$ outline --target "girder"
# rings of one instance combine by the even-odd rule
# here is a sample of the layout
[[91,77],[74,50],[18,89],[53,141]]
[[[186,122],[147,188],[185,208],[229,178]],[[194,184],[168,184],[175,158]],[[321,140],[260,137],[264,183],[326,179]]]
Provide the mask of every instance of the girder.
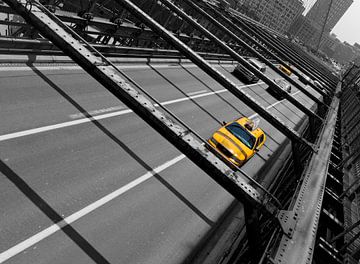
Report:
[[[332,147],[337,119],[339,103],[339,98],[334,97],[330,111],[323,130],[323,136],[320,141],[318,152],[312,158],[309,165],[304,173],[303,183],[300,188],[298,193],[293,202],[291,208],[287,211],[283,211],[282,224],[289,231],[283,234],[278,248],[274,254],[273,263],[292,263],[296,264],[305,263],[310,263],[312,259],[314,251],[317,231],[325,189],[325,185],[327,178],[328,168]],[[340,91],[340,86],[337,91]]]
[[[212,6],[208,5],[210,9],[208,13],[200,9],[201,14],[205,16],[220,28],[228,33],[234,39],[238,42],[245,46],[249,49],[252,50],[256,57],[260,58],[262,62],[281,76],[311,99],[320,105],[324,105],[324,103],[307,90],[305,89],[291,78],[280,70],[271,62],[268,60],[271,59],[280,64],[285,65],[286,63],[278,56],[272,52],[264,45],[258,41],[254,39],[252,43],[247,43],[237,35],[227,28],[231,28],[242,36],[244,35],[248,40],[253,39],[239,27],[236,24],[232,23],[230,19],[226,17]],[[223,20],[226,24],[226,26],[222,24],[209,15],[210,12],[213,12],[214,16]],[[189,3],[192,7],[196,8],[198,6],[191,1],[183,1]],[[299,74],[295,68],[292,72],[299,76]],[[269,59],[265,58],[266,55]]]
[[[279,41],[267,32],[260,28],[255,29],[255,28],[251,23],[247,23],[241,20],[238,15],[234,14],[232,17],[232,20],[248,31],[259,39],[263,42],[271,46],[284,60],[288,61],[297,68],[299,69],[308,76],[315,80],[318,79],[328,81],[327,77],[325,75],[318,71],[318,69],[308,62],[296,54],[290,49],[285,47],[283,43]],[[324,96],[328,96],[322,91],[313,85],[310,86],[318,92]],[[306,67],[302,66],[305,65],[311,69],[310,72]],[[333,83],[330,84],[333,85]]]
[[[275,89],[279,93],[283,96],[290,102],[310,117],[316,119],[316,121],[322,121],[321,117],[320,117],[302,104],[276,84],[275,82],[266,76],[249,63],[241,56],[209,31],[203,27],[196,21],[189,16],[182,10],[167,0],[160,0],[161,2],[178,15],[180,16],[195,28],[199,30],[214,42],[218,44],[222,49],[228,53],[231,57],[253,73],[267,84]],[[272,63],[258,53],[252,48],[248,47],[256,56],[261,57],[264,61],[268,62],[267,65],[271,65],[271,68],[277,69]],[[185,3],[198,12],[203,11],[195,5],[191,5],[191,4],[192,2],[184,0]],[[224,27],[219,28],[225,33],[229,35],[234,38],[234,35]],[[200,13],[204,16],[206,14]],[[214,22],[212,19],[211,21],[213,24]],[[238,37],[235,39],[239,41]],[[301,88],[302,91],[306,89]],[[206,18],[208,19],[208,15]],[[246,43],[242,43],[243,45]],[[219,26],[219,24],[216,25]]]
[[[36,28],[66,54],[67,54],[114,95],[123,102],[186,155],[216,181],[238,199],[245,203],[249,203],[258,208],[263,209],[271,215],[275,215],[279,206],[276,199],[264,190],[260,185],[240,171],[232,171],[223,161],[219,159],[207,150],[200,138],[195,135],[197,134],[184,124],[175,122],[180,120],[168,111],[164,112],[159,111],[154,105],[156,103],[160,104],[152,98],[134,82],[128,78],[109,61],[89,45],[74,32],[36,1],[32,2],[31,9],[26,5],[27,1],[6,0],[5,2],[25,18],[27,22]],[[162,106],[163,111],[167,110]]]
[[[287,60],[298,68],[292,71],[300,77],[300,71],[312,77],[323,80],[329,85],[328,94],[313,86],[319,93],[330,98],[336,79],[329,77],[326,69],[317,69],[317,63],[308,58],[303,58],[295,51],[287,52],[291,49],[251,22],[245,21],[232,11],[218,11],[203,1],[187,0],[183,1],[153,0],[132,1],[128,0],[80,1],[64,1],[65,7],[62,11],[57,8],[58,3],[53,1],[45,2],[52,13],[36,0],[4,0],[11,8],[1,7],[1,10],[14,10],[26,19],[27,23],[11,24],[22,27],[19,34],[28,29],[50,40],[57,48],[44,39],[30,40],[14,40],[17,45],[29,47],[36,45],[50,53],[62,52],[70,57],[114,95],[131,109],[237,199],[244,204],[250,246],[253,251],[259,243],[261,232],[265,227],[270,226],[271,240],[275,239],[275,233],[279,236],[281,242],[278,248],[270,243],[266,247],[267,252],[272,247],[273,258],[267,260],[279,263],[305,263],[312,259],[320,214],[341,229],[344,225],[329,208],[321,208],[324,196],[339,202],[341,198],[337,193],[340,180],[328,172],[330,165],[336,170],[335,162],[341,161],[340,154],[331,153],[335,148],[334,138],[339,99],[335,98],[328,110],[323,102],[279,70],[269,59],[274,59],[277,63],[284,64]],[[187,58],[191,61],[291,140],[295,166],[294,177],[299,176],[299,186],[295,193],[284,193],[285,205],[280,203],[276,197],[240,169],[233,171],[224,160],[220,159],[207,150],[205,141],[194,131],[168,110],[124,73],[118,69],[105,56],[121,56],[132,54],[136,56],[147,56],[154,53],[165,57]],[[208,63],[205,59],[210,57],[232,59],[243,65],[267,84],[276,88],[290,102],[310,118],[310,126],[319,128],[326,111],[319,115],[279,88],[277,84],[263,74],[246,61],[245,55],[255,56],[301,91],[320,106],[329,111],[320,135],[317,152],[307,164],[306,160],[316,148],[305,137],[285,124]],[[282,187],[292,187],[296,180],[285,182],[287,178],[278,181],[285,184],[274,189],[280,192]],[[357,128],[355,113],[349,119],[349,128]],[[335,183],[333,189],[324,188],[326,180]],[[332,248],[321,242],[318,246],[330,252]],[[78,13],[69,12],[74,8],[78,8]],[[359,139],[358,133],[351,143]],[[10,43],[0,38],[0,43]],[[306,168],[301,177],[301,168]],[[351,80],[357,79],[353,75]]]
[[[42,39],[30,39],[18,38],[0,37],[0,52],[3,54],[25,54],[54,55],[61,55],[64,53],[50,42],[50,41]],[[102,53],[110,57],[124,57],[149,58],[180,59],[185,57],[178,51],[176,50],[159,49],[143,48],[131,47],[116,45],[111,45],[93,44],[94,47]],[[199,52],[198,54],[206,59],[213,60],[231,61],[231,57],[225,54],[207,53]]]
[[159,24],[130,1],[124,0],[120,0],[116,2],[120,2],[126,9],[145,23],[155,32],[174,46],[195,64],[203,70],[227,89],[238,98],[256,111],[261,116],[268,121],[288,137],[293,140],[307,146],[313,150],[313,145],[304,139],[295,131],[286,125],[278,118],[267,111],[264,107],[260,105],[251,97],[238,89],[236,85],[211,66],[197,54],[175,37]]

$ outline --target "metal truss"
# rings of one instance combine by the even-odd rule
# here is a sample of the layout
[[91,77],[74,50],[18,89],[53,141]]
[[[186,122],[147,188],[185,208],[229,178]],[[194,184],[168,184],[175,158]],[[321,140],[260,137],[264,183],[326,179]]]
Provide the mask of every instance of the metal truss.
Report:
[[[284,263],[291,264],[312,263],[316,242],[316,235],[318,230],[320,215],[322,212],[323,201],[326,188],[325,187],[329,177],[328,168],[332,158],[332,150],[338,114],[339,102],[339,98],[334,97],[329,114],[322,132],[322,136],[319,142],[319,148],[318,153],[314,154],[308,166],[304,172],[302,182],[288,210],[284,210],[280,212],[280,220],[284,233],[275,245],[276,250],[269,254],[272,263]],[[339,85],[338,91],[341,89]]]
[[[27,54],[50,55],[62,55],[65,54],[49,41],[44,39],[30,39],[18,38],[0,37],[0,54]],[[91,44],[100,52],[108,57],[114,58],[118,57],[135,58],[145,58],[149,59],[153,58],[176,59],[181,60],[184,56],[179,51],[175,50],[145,48],[143,48],[115,45]],[[232,61],[232,59],[229,55],[205,52],[197,52],[200,56],[207,60],[228,61]]]
[[[329,73],[309,58],[303,58],[298,54],[263,30],[225,10],[219,12],[203,1],[183,0],[185,1],[151,0],[129,1],[131,0],[92,1],[77,14],[69,13],[70,7],[77,7],[79,1],[64,1],[62,11],[58,10],[59,1],[42,1],[46,7],[37,0],[4,0],[8,5],[25,19],[28,24],[45,38],[49,40],[92,76],[116,97],[123,102],[139,116],[237,199],[243,203],[249,244],[254,251],[261,240],[259,229],[260,218],[271,219],[261,227],[274,224],[283,231],[279,236],[280,243],[267,248],[273,253],[271,260],[277,263],[307,263],[312,257],[321,206],[325,191],[328,164],[332,162],[331,147],[334,137],[339,98],[334,98],[328,110],[322,102],[277,69],[268,59],[273,59],[282,65],[287,61],[296,66],[294,73],[300,77],[298,69],[311,77],[325,81],[329,86],[329,92],[333,92],[335,79],[328,77]],[[278,90],[295,106],[308,116],[313,130],[317,122],[317,129],[321,129],[321,140],[317,140],[317,149],[299,183],[299,187],[293,197],[292,204],[287,209],[267,190],[240,169],[233,171],[224,160],[221,160],[205,148],[206,142],[200,136],[109,61],[102,53],[108,56],[115,55],[121,50],[139,48],[146,54],[144,48],[187,58],[291,140],[294,156],[301,150],[315,150],[315,146],[293,129],[286,125],[213,67],[203,58],[209,51],[235,60],[252,72],[267,84]],[[324,108],[323,117],[327,111],[326,121],[279,88],[274,82],[248,63],[244,57],[247,54],[258,58],[289,81],[320,106]],[[314,89],[324,96],[329,96],[315,87]],[[300,256],[307,256],[300,262],[295,262]],[[302,158],[298,157],[295,162],[302,163]],[[208,15],[216,14],[218,20]],[[50,43],[42,43],[46,46]]]
[[[83,15],[90,13],[82,12],[81,11],[82,17],[75,13],[54,8],[52,11],[58,18],[72,27],[77,33],[81,35],[89,42],[94,44],[111,45],[118,45],[131,47],[154,48],[161,48],[166,49],[170,48],[168,44],[160,38],[149,29],[140,24],[137,25],[129,20],[123,21],[124,20],[119,21],[113,18],[107,19],[95,15],[87,16]],[[199,51],[211,52],[214,53],[216,52],[207,39],[191,34],[176,32],[177,36],[186,43]],[[34,34],[34,30],[30,25],[23,22],[5,21],[1,21],[1,24],[13,26],[19,28],[12,35],[13,37],[17,37],[21,36],[29,38],[37,38],[41,36]],[[6,6],[0,6],[0,12],[12,14],[16,14],[12,9]]]
[[[324,81],[330,85],[330,90],[333,89],[336,84],[333,80],[328,77],[330,75],[329,72],[325,73],[320,71],[319,68],[322,67],[319,63],[315,62],[311,59],[305,54],[301,54],[304,56],[300,56],[294,52],[293,48],[288,48],[285,44],[288,40],[280,39],[270,34],[263,29],[259,27],[257,27],[251,23],[242,20],[238,14],[231,14],[231,18],[234,23],[236,23],[250,34],[258,39],[262,42],[269,46],[281,57],[293,65],[302,72],[313,79],[318,80]],[[315,90],[324,96],[328,96],[325,93],[315,86],[310,84]],[[300,76],[299,71],[298,73],[295,69],[295,73]]]
[[360,164],[359,156],[360,142],[360,121],[359,117],[360,109],[359,88],[358,79],[359,67],[355,64],[347,70],[343,78],[342,82],[346,88],[344,90],[341,95],[341,116],[342,114],[341,130],[342,134],[341,139],[343,147],[343,154],[344,158],[337,168],[344,170],[344,184],[339,193],[339,197],[342,201],[344,205],[344,216],[342,229],[338,229],[336,233],[330,238],[332,246],[337,250],[338,256],[342,257],[348,263],[358,263],[360,258],[359,254],[360,246],[360,229],[357,224],[360,219],[356,211],[359,206],[359,202],[358,198],[359,194]]
[[[27,22],[33,26],[45,37],[52,41],[61,50],[68,55],[115,96],[122,101],[139,116],[176,147],[217,182],[239,200],[248,205],[274,217],[281,206],[275,197],[270,194],[260,185],[240,170],[236,171],[231,170],[224,162],[208,151],[204,144],[208,144],[193,131],[174,115],[148,94],[142,88],[129,78],[96,50],[37,1],[28,1],[4,0],[8,5],[19,13]],[[157,104],[162,108],[162,112],[154,105]]]
[[[241,64],[246,68],[252,72],[263,81],[267,84],[272,87],[285,98],[295,106],[306,114],[311,118],[317,120],[310,123],[314,124],[318,121],[322,122],[322,119],[316,114],[306,107],[285,91],[279,87],[276,83],[254,67],[235,51],[229,47],[217,37],[209,31],[202,26],[201,27],[202,21],[196,21],[186,13],[168,0],[160,0],[163,4],[182,18],[202,33],[208,38],[218,45],[235,60]],[[204,12],[197,6],[193,5],[191,1],[184,0],[180,2],[188,4],[191,9],[199,13],[208,20],[212,23],[219,27],[225,34],[229,36],[234,40],[238,41],[257,56],[261,58],[269,67],[280,73],[281,71],[279,70],[269,61],[254,49],[243,42],[230,31],[220,24],[215,21],[214,19],[210,19],[208,15]],[[304,89],[290,78],[286,78],[291,80],[295,83],[297,87],[303,91]]]
[[[126,0],[116,0],[120,4],[160,36],[167,41],[200,68],[208,74],[246,104],[253,109],[262,117],[292,140],[294,141],[312,148],[312,144],[308,142],[295,131],[286,125],[280,120],[269,112],[251,97],[238,89],[236,85],[228,79],[204,60],[196,53],[178,39],[138,7],[130,1]],[[258,72],[252,66],[248,65],[252,72]],[[244,59],[237,55],[238,61],[244,61]]]
[[[284,65],[286,64],[282,59],[272,52],[266,46],[252,38],[245,32],[228,18],[223,15],[223,14],[213,7],[209,5],[205,6],[207,7],[206,12],[197,5],[189,0],[185,0],[187,1],[182,1],[197,11],[203,16],[210,21],[220,29],[228,34],[234,40],[240,43],[248,49],[252,51],[257,58],[258,58],[269,67],[301,91],[312,100],[318,104],[326,107],[324,103],[312,94],[312,93],[305,89],[295,81],[276,67],[273,63],[274,60],[277,63]],[[245,39],[252,40],[247,42],[238,36],[245,36]],[[229,30],[231,27],[233,31]],[[215,16],[218,20],[214,19]],[[219,20],[223,22],[221,24]],[[269,61],[271,58],[273,61]]]

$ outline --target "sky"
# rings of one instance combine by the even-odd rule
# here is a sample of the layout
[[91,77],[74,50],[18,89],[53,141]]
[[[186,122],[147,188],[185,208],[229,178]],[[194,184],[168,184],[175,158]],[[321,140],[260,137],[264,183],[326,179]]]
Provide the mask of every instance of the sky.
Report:
[[[359,28],[360,20],[360,0],[354,0],[353,4],[349,8],[336,25],[331,32],[336,34],[339,39],[344,42],[345,41],[352,45],[356,42],[360,44],[360,32]],[[307,13],[312,6],[317,0],[304,0],[305,9],[304,14]],[[332,0],[335,1],[337,0]]]
[[338,38],[342,41],[346,41],[351,44],[354,44],[356,41],[359,45],[360,43],[360,0],[354,0],[353,4],[350,7],[343,16],[333,29],[332,32],[336,34]]

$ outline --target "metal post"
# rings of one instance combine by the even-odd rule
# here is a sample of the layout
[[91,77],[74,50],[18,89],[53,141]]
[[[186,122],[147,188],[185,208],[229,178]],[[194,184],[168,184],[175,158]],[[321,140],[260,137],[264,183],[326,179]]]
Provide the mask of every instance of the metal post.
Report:
[[[28,23],[36,28],[45,37],[52,41],[55,45],[76,62],[115,96],[123,102],[138,115],[158,132],[182,152],[191,160],[236,198],[245,203],[249,202],[272,215],[278,210],[278,201],[252,179],[239,171],[234,172],[221,160],[207,150],[203,144],[204,142],[194,138],[195,133],[190,128],[181,126],[175,122],[177,118],[163,106],[157,103],[160,108],[166,112],[164,113],[156,108],[153,102],[155,99],[151,97],[142,89],[127,77],[126,77],[136,88],[130,85],[124,78],[124,74],[107,59],[71,29],[64,24],[53,14],[36,1],[32,2],[31,9],[28,9],[25,1],[20,2],[16,0],[4,0],[9,6],[17,11]],[[254,187],[248,182],[252,182],[257,187]]]
[[[281,50],[286,54],[295,57],[297,62],[301,62],[300,63],[299,65],[303,64],[310,68],[311,69],[310,73],[312,73],[318,76],[314,79],[318,79],[323,81],[329,85],[330,87],[336,85],[336,83],[332,79],[329,70],[325,68],[318,62],[317,62],[306,54],[303,50],[299,49],[296,51],[283,43],[286,41],[281,41],[277,38],[271,38],[269,34],[264,30],[260,29],[261,31],[268,40],[271,43]],[[293,65],[297,66],[296,64]],[[323,71],[326,70],[326,72]],[[300,54],[298,53],[301,52]]]
[[[202,26],[196,21],[190,17],[183,11],[179,8],[167,0],[160,0],[163,4],[167,6],[170,10],[174,12],[181,17],[196,29],[198,30],[228,53],[232,58],[241,64],[246,68],[252,72],[263,81],[270,86],[273,87],[281,94],[290,102],[306,114],[311,118],[318,121],[322,121],[321,117],[320,117],[306,107],[285,91],[278,86],[274,81],[270,79],[261,72],[254,67],[249,63],[241,56],[228,46],[222,41],[209,31]],[[264,57],[246,44],[248,47],[250,49],[263,59],[268,62],[269,65],[276,70],[280,71],[274,66]],[[234,35],[225,28],[221,26],[221,30],[222,30],[232,36]],[[196,11],[201,12],[202,10],[193,4],[192,6]],[[189,1],[183,0],[183,2],[189,3]],[[304,90],[301,86],[299,89]],[[294,81],[290,78],[287,78],[292,81]]]
[[[316,234],[319,222],[326,181],[328,173],[328,167],[327,165],[330,161],[332,147],[335,133],[335,129],[339,105],[339,99],[335,96],[330,108],[325,125],[322,131],[321,139],[319,143],[319,151],[309,160],[309,165],[303,173],[304,177],[298,192],[294,198],[290,211],[280,212],[284,220],[284,227],[293,221],[291,228],[285,229],[292,232],[282,234],[280,242],[276,244],[276,250],[274,253],[274,263],[300,264],[311,263],[314,251],[316,238]],[[340,91],[340,85],[336,90]]]
[[[304,139],[295,131],[291,128],[287,126],[281,121],[270,113],[263,107],[258,104],[254,99],[243,92],[232,82],[214,68],[197,54],[171,34],[164,28],[129,0],[116,0],[122,5],[131,13],[146,24],[156,33],[171,44],[181,52],[189,59],[232,93],[238,98],[252,108],[262,117],[292,140],[298,141],[313,150],[313,145]],[[237,54],[236,55],[240,61],[245,60]],[[250,64],[248,68],[252,67]]]
[[[233,17],[234,20],[247,30],[249,31],[262,41],[265,43],[271,43],[272,48],[283,57],[307,75],[314,79],[318,79],[318,78],[322,79],[325,78],[329,80],[330,81],[327,76],[320,72],[314,67],[305,62],[304,59],[295,54],[294,53],[293,51],[287,48],[280,48],[284,45],[283,44],[276,40],[276,42],[270,38],[268,33],[264,30],[263,29],[259,29],[262,33],[258,33],[248,25],[240,19],[239,20],[238,15],[235,14]],[[313,70],[311,72],[304,68],[298,61],[300,61],[306,65],[311,66],[309,67]],[[290,57],[290,53],[291,54],[296,57],[297,60],[293,59],[295,58]],[[318,72],[317,77],[314,77],[314,73],[315,75],[317,71]],[[316,88],[312,86],[315,90]]]
[[[307,90],[305,89],[294,80],[280,70],[275,66],[264,56],[240,38],[226,27],[216,20],[197,5],[190,0],[181,0],[185,3],[195,10],[209,21],[219,28],[222,33],[225,33],[234,40],[243,45],[246,49],[250,51],[263,61],[265,64],[301,91],[312,100],[316,102],[316,103],[320,105],[324,105],[325,104]],[[280,63],[285,63],[281,59],[272,53],[267,49],[255,41],[252,42],[259,48],[268,55],[272,57]],[[225,17],[217,10],[213,9],[216,15],[224,20],[229,24],[228,26],[236,28],[236,30],[244,34],[244,32],[237,26],[233,24],[230,20]],[[167,0],[159,0],[165,3],[170,1]],[[171,7],[166,4],[169,8]]]
[[[240,24],[247,30],[258,37],[262,42],[269,44],[269,38],[267,42],[265,39],[266,32],[263,33],[265,34],[256,33],[254,29],[251,28],[242,21],[234,14],[233,13],[232,18],[232,19]],[[232,22],[218,11],[212,7],[213,6],[208,5],[209,8],[219,16],[220,16],[227,21],[229,21],[229,26],[233,27],[234,28],[239,29],[238,31],[248,39],[252,41],[253,38],[247,33],[236,25],[236,24]],[[278,49],[279,49],[278,45],[274,45],[272,42],[272,47],[277,53],[282,54]],[[300,67],[298,67],[301,71],[305,72],[307,75],[311,76],[304,69]],[[298,76],[300,76],[300,73],[295,69],[292,71]],[[284,65],[286,64],[278,57],[280,63]],[[311,84],[310,86],[319,92],[317,87],[313,87]],[[285,58],[289,59],[290,62],[295,65],[289,58],[285,57]],[[259,45],[261,49],[262,48],[266,48],[261,45]],[[326,95],[320,92],[324,97]],[[255,45],[260,43],[254,42]],[[288,53],[291,52],[290,50]]]

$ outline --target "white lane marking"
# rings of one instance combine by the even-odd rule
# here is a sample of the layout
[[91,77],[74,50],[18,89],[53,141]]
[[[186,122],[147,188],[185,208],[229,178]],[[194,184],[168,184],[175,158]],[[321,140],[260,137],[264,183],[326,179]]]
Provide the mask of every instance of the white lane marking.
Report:
[[[92,116],[98,114],[109,112],[120,110],[124,109],[126,107],[120,106],[115,106],[107,108],[106,108],[90,111],[87,113],[90,114]],[[82,112],[74,114],[69,115],[69,117],[72,119],[83,118],[87,115],[84,113],[80,113]]]
[[102,119],[125,114],[130,113],[133,111],[129,109],[121,111],[93,117],[91,118],[86,118],[78,120],[70,121],[58,124],[46,126],[38,128],[17,132],[12,133],[3,135],[0,136],[0,142],[3,141],[20,137],[39,133],[53,130],[66,127],[77,125],[84,123],[90,122],[94,120],[100,120]]
[[58,223],[51,226],[38,233],[1,253],[0,254],[0,264],[7,260],[11,258],[30,247],[60,230],[67,225],[71,224],[82,217],[90,213],[107,203],[111,201],[142,183],[154,176],[156,174],[161,172],[179,162],[186,157],[184,155],[180,155],[150,171],[124,186],[118,189],[89,205],[67,217]]
[[[16,132],[3,135],[0,135],[0,142],[3,141],[21,137],[35,134],[72,126],[81,124],[89,122],[96,120],[100,120],[112,117],[123,115],[128,113],[132,113],[133,111],[129,109],[124,110],[115,112],[102,115],[94,116],[91,118],[85,118],[77,120],[71,121],[66,122],[42,127]],[[228,92],[227,88],[213,92],[205,93],[177,99],[171,100],[161,103],[163,106],[167,105],[203,97],[221,93]],[[248,85],[238,86],[239,89],[249,88],[250,87],[260,85],[265,83],[259,82],[257,83]],[[82,113],[74,114],[72,118],[83,115]],[[157,103],[153,105],[158,106]],[[93,111],[99,111],[98,109]],[[295,95],[296,93],[292,94]]]
[[[114,106],[106,108],[105,108],[89,111],[88,114],[92,116],[104,113],[116,111],[121,110],[125,108],[124,106]],[[86,117],[86,113],[80,112],[78,113],[77,113],[69,115],[70,118],[73,119],[84,118]],[[206,92],[208,90],[199,90],[201,91],[190,92],[192,93],[187,93],[187,97],[188,96],[194,95]]]
[[[89,122],[96,120],[100,120],[108,118],[122,115],[134,112],[128,108],[124,110],[110,113],[101,115],[95,116],[91,118],[85,118],[61,123],[27,130],[6,134],[0,136],[0,142],[3,141],[21,137],[35,134],[49,131],[81,124]],[[167,105],[203,97],[221,93],[228,92],[228,90],[225,89],[202,94],[177,99],[171,100],[161,103],[163,106]],[[243,89],[254,85],[251,85],[247,85],[239,87],[239,89]],[[158,103],[153,105],[158,106]]]
[[[0,254],[0,264],[46,238],[60,230],[65,226],[71,224],[82,217],[92,212],[103,205],[111,201],[116,198],[152,177],[154,174],[159,173],[164,170],[174,165],[186,157],[182,154],[152,170],[148,172],[142,176],[122,187],[109,194],[89,205],[69,216],[60,222],[49,227],[16,245],[1,253]],[[266,108],[269,109],[280,103],[284,101],[285,99],[272,104]],[[254,114],[248,118],[252,118],[258,114]],[[300,92],[298,91],[293,94],[293,96]]]
[[198,91],[187,93],[188,96],[194,95],[206,92],[208,90],[200,90]]
[[[266,108],[267,110],[285,101],[287,99],[282,99],[284,100],[278,101],[276,102],[271,105],[270,105],[267,107]],[[255,117],[259,115],[256,113],[252,115],[247,118],[251,119]],[[299,93],[301,92],[299,91],[296,92],[290,95],[294,96],[298,94]]]

